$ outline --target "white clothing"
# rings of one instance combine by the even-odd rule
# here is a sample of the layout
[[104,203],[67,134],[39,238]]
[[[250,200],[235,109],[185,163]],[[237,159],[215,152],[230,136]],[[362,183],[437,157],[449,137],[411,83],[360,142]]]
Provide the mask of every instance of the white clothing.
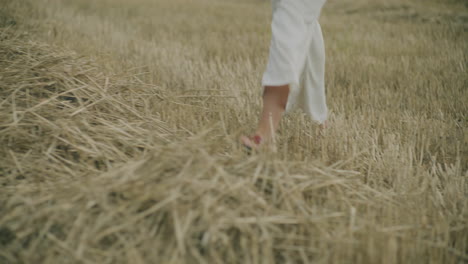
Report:
[[290,91],[286,108],[286,113],[298,107],[309,115],[315,121],[322,123],[327,120],[327,108],[325,94],[324,76],[325,70],[325,52],[322,33],[318,20],[320,12],[325,0],[272,0],[273,9],[272,30],[272,34],[268,64],[262,80],[262,86],[272,86],[289,85]]

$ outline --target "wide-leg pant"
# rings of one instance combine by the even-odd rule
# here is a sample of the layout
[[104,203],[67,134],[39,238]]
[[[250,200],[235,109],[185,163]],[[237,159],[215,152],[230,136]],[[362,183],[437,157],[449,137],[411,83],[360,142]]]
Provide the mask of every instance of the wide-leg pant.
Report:
[[325,52],[321,28],[318,20],[320,12],[325,0],[272,0],[273,7],[272,34],[268,64],[262,79],[262,86],[272,86],[289,85],[290,91],[286,108],[286,113],[298,107],[309,115],[315,121],[322,123],[327,120],[327,109],[325,93],[324,75],[325,71]]

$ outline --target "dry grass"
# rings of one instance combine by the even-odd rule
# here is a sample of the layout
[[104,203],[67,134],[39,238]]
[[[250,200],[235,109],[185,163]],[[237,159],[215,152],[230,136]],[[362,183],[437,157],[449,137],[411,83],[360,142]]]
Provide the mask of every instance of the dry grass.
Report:
[[23,1],[0,0],[0,242],[0,263],[465,263],[468,259],[468,169],[467,86],[468,15],[465,1],[341,0],[328,3],[321,20],[327,45],[327,85],[331,115],[331,126],[322,137],[316,134],[316,127],[300,113],[287,116],[282,124],[278,151],[247,156],[237,147],[237,136],[252,129],[260,104],[259,79],[265,65],[269,35],[269,6],[266,1],[202,0],[115,0],[89,1],[33,0]]

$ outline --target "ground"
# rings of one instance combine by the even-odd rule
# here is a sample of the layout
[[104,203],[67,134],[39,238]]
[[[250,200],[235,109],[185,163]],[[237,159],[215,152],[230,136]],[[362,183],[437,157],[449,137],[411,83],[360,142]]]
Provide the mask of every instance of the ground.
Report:
[[465,1],[408,0],[328,0],[320,20],[326,44],[326,89],[330,112],[329,127],[323,134],[305,114],[293,112],[281,124],[277,150],[247,155],[236,141],[240,134],[252,132],[261,106],[260,78],[266,64],[270,34],[271,7],[269,1],[251,0],[75,0],[0,0],[0,212],[0,263],[465,263],[468,259],[468,117],[468,74],[468,6]]

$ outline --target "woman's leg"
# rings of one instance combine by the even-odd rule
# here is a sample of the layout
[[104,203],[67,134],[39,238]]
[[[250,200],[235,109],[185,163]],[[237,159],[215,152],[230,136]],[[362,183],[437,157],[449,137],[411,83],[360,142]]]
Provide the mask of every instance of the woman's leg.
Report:
[[268,142],[272,140],[277,130],[283,114],[286,108],[289,92],[289,85],[284,85],[280,86],[265,86],[263,96],[263,107],[255,134],[258,138],[240,137],[243,144],[251,148],[257,148],[260,143]]
[[[305,4],[308,1],[286,0],[275,0],[273,4],[272,34],[268,64],[262,79],[262,84],[264,88],[263,101],[263,109],[259,121],[255,136],[251,137],[241,137],[243,144],[253,148],[257,147],[260,143],[271,140],[274,136],[286,107],[292,108],[297,100],[299,85],[299,77],[304,67],[310,40],[309,26],[306,22],[305,16],[316,16],[319,11],[317,6],[309,6]],[[316,12],[306,12],[306,8]]]
[[289,90],[289,85],[285,85],[281,86],[267,86],[264,88],[263,101],[263,108],[258,125],[256,132],[257,135],[261,136],[263,140],[268,141],[272,139],[279,125],[282,116],[285,110],[288,98]]

